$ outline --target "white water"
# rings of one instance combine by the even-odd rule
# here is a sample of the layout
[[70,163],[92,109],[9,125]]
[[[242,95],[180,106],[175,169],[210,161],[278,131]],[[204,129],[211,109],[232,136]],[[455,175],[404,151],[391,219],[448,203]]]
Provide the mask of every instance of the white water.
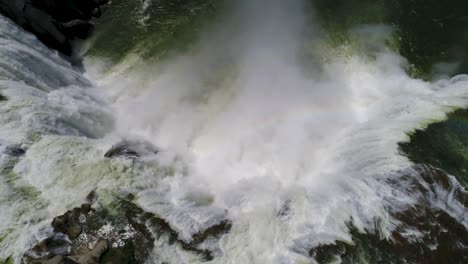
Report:
[[[178,233],[181,239],[190,240],[191,235],[225,219],[233,221],[232,231],[220,240],[204,245],[217,250],[216,263],[307,263],[312,261],[304,256],[311,247],[339,239],[350,240],[345,223],[352,217],[358,228],[373,229],[375,217],[383,219],[382,229],[389,231],[395,225],[385,208],[384,199],[393,193],[390,188],[375,179],[395,174],[411,165],[407,159],[398,154],[397,142],[407,140],[406,133],[443,118],[451,108],[468,106],[468,77],[464,76],[431,84],[409,78],[404,70],[404,59],[380,46],[372,51],[373,60],[356,52],[341,57],[321,42],[318,29],[312,34],[305,30],[309,22],[303,11],[302,1],[259,0],[253,1],[242,0],[233,5],[234,13],[218,28],[210,31],[195,51],[155,65],[143,62],[133,53],[116,66],[99,71],[102,59],[91,58],[87,66],[89,78],[96,86],[87,89],[88,82],[56,55],[45,49],[34,38],[1,19],[0,56],[5,63],[0,66],[0,93],[9,96],[9,101],[0,103],[0,148],[20,144],[29,150],[24,158],[16,160],[6,155],[0,156],[0,167],[14,165],[13,171],[0,180],[0,239],[0,259],[13,254],[16,258],[51,231],[48,226],[52,218],[81,203],[91,190],[96,189],[105,202],[122,193],[135,193],[142,208],[164,217]],[[121,139],[146,141],[161,149],[159,155],[147,154],[140,165],[124,160],[105,160],[104,152]],[[188,263],[201,261],[198,256],[166,243],[163,239],[156,241],[154,262]],[[378,26],[368,26],[355,30],[364,39],[376,40],[389,29]],[[311,49],[313,59],[327,57],[326,62],[307,64],[304,54]],[[412,204],[412,196],[401,195],[398,199],[404,204]],[[25,186],[33,188],[35,192],[19,190]]]
[[[220,27],[223,32],[210,32],[196,52],[156,65],[138,65],[132,55],[97,82],[107,97],[112,98],[117,118],[117,134],[126,138],[140,137],[163,149],[169,155],[181,155],[188,166],[155,187],[151,178],[144,179],[148,185],[138,196],[142,207],[165,217],[184,239],[225,217],[234,221],[233,229],[219,244],[224,255],[214,261],[221,263],[292,263],[301,260],[306,261],[301,254],[311,247],[340,238],[348,240],[345,222],[352,217],[359,227],[372,229],[374,217],[382,218],[386,229],[390,230],[393,226],[382,200],[390,190],[373,179],[407,168],[410,162],[398,154],[397,143],[407,139],[406,133],[437,119],[442,119],[450,108],[466,105],[467,78],[433,84],[412,79],[405,74],[403,58],[382,48],[381,35],[388,33],[388,27],[368,26],[355,31],[363,40],[372,39],[374,60],[360,56],[337,57],[321,65],[322,69],[300,67],[299,59],[306,48],[320,49],[316,53],[331,52],[317,40],[304,37],[307,22],[301,1],[236,1],[233,15]],[[287,204],[289,214],[277,217]],[[314,47],[304,47],[303,43],[313,43]],[[176,264],[181,258],[170,258]]]

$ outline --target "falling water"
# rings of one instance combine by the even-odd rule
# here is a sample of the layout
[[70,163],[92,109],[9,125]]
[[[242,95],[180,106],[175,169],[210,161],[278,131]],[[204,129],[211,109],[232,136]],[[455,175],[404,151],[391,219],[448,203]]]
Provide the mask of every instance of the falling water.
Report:
[[[398,152],[398,142],[408,141],[408,133],[445,118],[447,111],[468,106],[468,77],[463,75],[431,83],[410,77],[406,72],[407,61],[385,45],[385,38],[391,37],[392,29],[382,25],[362,26],[352,29],[362,50],[346,49],[341,53],[326,43],[320,28],[301,0],[240,0],[229,4],[221,23],[206,29],[197,45],[191,50],[159,61],[143,60],[137,52],[127,54],[120,62],[113,64],[98,56],[87,58],[85,78],[58,56],[40,45],[34,38],[3,19],[1,25],[0,54],[9,63],[0,63],[0,93],[8,96],[8,101],[0,103],[0,149],[18,145],[28,150],[23,158],[0,155],[0,166],[5,176],[0,181],[0,258],[12,255],[17,259],[29,248],[52,232],[48,226],[52,218],[81,203],[90,191],[97,190],[106,205],[124,194],[132,193],[140,207],[165,219],[178,234],[180,240],[189,242],[194,234],[227,220],[233,225],[221,239],[205,241],[200,247],[214,252],[213,263],[308,263],[313,261],[307,252],[312,248],[338,240],[351,241],[348,225],[350,220],[361,232],[377,230],[388,237],[398,223],[390,211],[413,206],[418,198],[410,193],[395,194],[395,190],[382,179],[397,178],[411,170],[412,163]],[[188,263],[203,262],[203,258],[161,237],[156,240],[151,262]],[[143,144],[141,162],[136,164],[128,160],[106,160],[103,155],[112,145],[122,141]],[[449,213],[467,209],[455,204],[441,208]],[[158,149],[158,153],[143,150],[149,146]],[[143,1],[142,13],[148,8],[148,1]],[[388,204],[396,194],[398,202]],[[467,219],[460,222],[468,227]],[[18,34],[6,34],[12,30]]]

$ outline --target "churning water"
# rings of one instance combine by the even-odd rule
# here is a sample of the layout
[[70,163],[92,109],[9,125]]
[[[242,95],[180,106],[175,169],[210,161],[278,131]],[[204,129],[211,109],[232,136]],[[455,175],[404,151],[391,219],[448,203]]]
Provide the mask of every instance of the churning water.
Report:
[[[137,204],[167,221],[183,241],[190,241],[193,235],[225,220],[232,221],[232,229],[219,240],[206,241],[200,246],[215,252],[213,263],[308,263],[314,260],[307,254],[311,248],[338,240],[351,241],[347,223],[352,219],[354,225],[362,232],[377,229],[387,236],[399,225],[390,212],[414,206],[418,195],[397,190],[380,179],[407,175],[412,163],[398,151],[398,143],[409,139],[407,133],[441,119],[451,110],[468,106],[468,76],[462,75],[432,83],[412,78],[405,72],[406,60],[384,46],[384,40],[392,34],[392,29],[382,25],[362,26],[353,30],[361,50],[332,48],[323,39],[321,29],[312,25],[314,18],[306,14],[302,0],[239,0],[229,6],[230,12],[219,26],[210,27],[193,50],[156,63],[142,60],[137,53],[128,54],[117,64],[106,63],[105,58],[93,57],[86,60],[87,72],[84,76],[61,58],[7,20],[0,17],[0,93],[9,100],[0,102],[0,179],[0,259],[13,255],[18,261],[24,252],[52,231],[48,226],[52,218],[83,202],[89,192],[96,189],[106,204],[128,193],[135,195]],[[204,261],[199,256],[161,238],[156,241],[151,262],[195,263]],[[141,161],[104,159],[104,154],[111,146],[123,141],[132,143],[142,154]],[[451,215],[466,215],[467,209],[455,201],[433,204]],[[8,154],[8,150],[20,147],[27,150],[23,158]],[[468,229],[468,220],[461,216],[458,221]],[[145,1],[142,16],[149,3]]]

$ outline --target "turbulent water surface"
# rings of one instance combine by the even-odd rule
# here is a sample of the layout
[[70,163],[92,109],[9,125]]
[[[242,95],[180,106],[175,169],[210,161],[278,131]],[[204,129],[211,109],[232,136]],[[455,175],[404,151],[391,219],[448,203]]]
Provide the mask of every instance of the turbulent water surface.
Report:
[[[148,263],[329,263],[398,263],[400,257],[411,263],[443,263],[434,260],[461,263],[467,259],[468,195],[456,178],[428,165],[416,165],[400,151],[400,143],[410,141],[408,134],[446,118],[447,112],[468,107],[468,75],[448,75],[449,64],[438,64],[444,71],[431,81],[424,81],[411,71],[411,65],[394,47],[399,31],[385,23],[358,23],[345,30],[352,36],[338,45],[332,39],[339,34],[323,24],[319,10],[305,0],[239,0],[219,5],[201,1],[183,7],[181,18],[157,16],[165,1],[115,1],[96,36],[86,57],[84,74],[5,18],[0,19],[0,259],[11,257],[18,263],[25,252],[52,232],[50,223],[54,217],[83,202],[92,190],[98,193],[104,206],[112,206],[113,202],[132,193],[136,205],[166,221],[181,241],[190,242],[195,234],[226,221],[231,225],[222,237],[207,239],[196,247],[212,252],[211,260],[161,235],[156,240]],[[103,156],[112,146],[123,142],[139,151],[140,159],[108,159]],[[132,28],[133,36],[119,36],[130,32],[125,27]]]

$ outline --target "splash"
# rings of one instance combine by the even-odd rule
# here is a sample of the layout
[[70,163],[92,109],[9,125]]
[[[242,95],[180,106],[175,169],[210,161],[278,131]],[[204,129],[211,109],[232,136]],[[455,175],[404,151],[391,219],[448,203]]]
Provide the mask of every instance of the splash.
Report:
[[[162,216],[176,229],[182,239],[189,241],[194,234],[226,218],[233,222],[232,230],[219,243],[219,257],[214,260],[220,263],[292,263],[311,260],[306,256],[309,248],[338,239],[350,241],[347,224],[351,218],[360,230],[378,229],[388,235],[396,225],[385,205],[386,195],[392,195],[392,188],[377,181],[383,177],[394,177],[412,164],[398,153],[398,142],[408,140],[407,133],[425,126],[432,121],[443,119],[447,111],[467,105],[467,78],[463,76],[435,83],[429,83],[409,77],[405,72],[406,60],[384,46],[384,40],[392,34],[392,28],[379,25],[367,25],[352,30],[364,53],[348,52],[340,55],[326,46],[319,30],[313,24],[313,18],[305,14],[304,1],[257,0],[233,2],[228,10],[235,10],[228,15],[223,24],[209,31],[195,51],[155,65],[144,63],[132,55],[97,80],[104,97],[112,98],[117,120],[117,135],[124,138],[142,138],[163,149],[159,162],[163,163],[176,155],[189,166],[165,178],[157,186],[145,175],[146,186],[138,193],[139,203],[147,210]],[[413,198],[401,195],[405,204],[414,202]],[[169,259],[175,263],[183,261],[174,254]],[[165,255],[156,250],[158,256]]]
[[[117,65],[107,64],[104,58],[88,58],[87,75],[94,86],[57,55],[50,52],[31,37],[5,21],[0,28],[0,51],[8,63],[0,64],[0,91],[9,101],[0,101],[0,151],[0,211],[0,259],[13,255],[18,262],[24,252],[52,232],[47,227],[52,218],[81,203],[90,191],[97,191],[105,205],[124,194],[135,194],[137,206],[164,219],[182,242],[176,245],[162,235],[155,243],[152,262],[197,263],[206,261],[203,257],[179,245],[191,243],[195,235],[227,220],[233,225],[221,239],[211,238],[196,246],[213,252],[213,263],[315,263],[309,252],[311,248],[338,240],[350,242],[349,221],[361,232],[377,230],[387,238],[399,223],[390,213],[417,204],[420,195],[402,191],[382,179],[399,179],[413,164],[398,152],[398,143],[408,140],[408,133],[446,117],[446,113],[454,109],[468,106],[468,77],[463,75],[432,83],[411,78],[406,72],[406,60],[383,44],[393,29],[380,25],[359,26],[352,31],[360,48],[349,47],[331,48],[301,0],[239,0],[229,4],[223,21],[207,30],[199,44],[188,52],[157,63],[142,60],[137,52],[129,54]],[[158,148],[159,153],[141,154],[141,162],[104,158],[104,152],[121,140],[148,142]],[[437,198],[451,196],[443,190],[430,201],[449,215],[463,215],[465,208],[452,199],[445,203]],[[18,146],[25,149],[24,157],[9,156],[7,149]]]

